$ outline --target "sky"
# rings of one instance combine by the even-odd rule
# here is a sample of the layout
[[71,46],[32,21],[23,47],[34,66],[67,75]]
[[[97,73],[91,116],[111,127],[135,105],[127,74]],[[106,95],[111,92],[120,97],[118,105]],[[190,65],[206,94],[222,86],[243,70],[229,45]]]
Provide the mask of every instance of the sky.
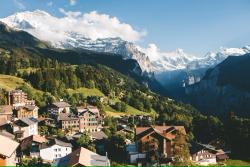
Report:
[[[222,47],[242,47],[246,45],[250,45],[250,0],[1,0],[0,11],[0,18],[6,17],[14,13],[24,11],[32,11],[38,9],[43,10],[56,17],[64,17],[68,14],[77,14],[76,12],[83,14],[88,14],[85,19],[94,18],[98,16],[107,16],[107,24],[99,24],[107,26],[108,24],[119,27],[115,30],[105,35],[120,35],[125,38],[134,42],[143,47],[154,44],[160,51],[171,51],[181,47],[185,52],[197,55],[203,55],[210,51],[215,51]],[[96,30],[104,33],[100,28]],[[95,16],[92,11],[97,11]],[[103,17],[98,18],[103,20]]]

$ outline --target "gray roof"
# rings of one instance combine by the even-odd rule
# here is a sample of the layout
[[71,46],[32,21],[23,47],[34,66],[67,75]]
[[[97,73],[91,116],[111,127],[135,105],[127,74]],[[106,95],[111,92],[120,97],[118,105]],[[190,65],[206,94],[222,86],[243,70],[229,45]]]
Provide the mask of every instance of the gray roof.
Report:
[[107,157],[106,156],[102,156],[91,151],[85,148],[81,147],[82,148],[79,148],[74,151],[66,156],[55,161],[52,165],[53,166],[76,166],[74,165],[81,166],[110,166],[110,163]]
[[63,102],[57,102],[53,103],[53,105],[59,108],[61,108],[70,107],[71,105],[66,102],[62,101]]
[[35,109],[36,108],[38,108],[34,105],[25,105],[24,108],[26,108],[26,109],[31,111]]
[[29,126],[34,124],[38,122],[38,120],[37,119],[32,117],[28,118],[27,117],[25,118],[20,119],[15,122],[16,125],[24,127],[25,126]]
[[99,131],[97,132],[91,132],[91,137],[95,139],[100,140],[108,137],[107,136],[103,131]]
[[54,145],[57,145],[65,147],[73,147],[72,144],[58,139],[52,139],[54,140],[50,140],[49,143],[44,144],[42,145],[42,149],[50,147]]
[[60,120],[63,121],[77,120],[78,120],[78,117],[72,114],[68,113],[60,113],[58,117],[59,122]]
[[6,131],[7,130],[2,130],[1,132],[0,130],[0,135],[7,137],[13,140],[15,139],[15,135],[13,135],[13,134]]
[[65,142],[58,139],[54,139],[53,142],[54,140],[54,144],[61,146],[68,147],[72,147],[72,144],[70,143]]

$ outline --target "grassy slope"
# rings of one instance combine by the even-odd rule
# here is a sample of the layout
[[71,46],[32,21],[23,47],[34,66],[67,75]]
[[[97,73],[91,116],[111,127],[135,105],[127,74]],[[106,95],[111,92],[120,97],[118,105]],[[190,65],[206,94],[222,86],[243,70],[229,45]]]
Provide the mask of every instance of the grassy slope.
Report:
[[[104,105],[104,109],[107,115],[117,117],[117,116],[128,115],[148,115],[156,113],[153,111],[150,113],[143,112],[131,106],[127,105],[127,111],[125,112],[118,112],[108,105]],[[74,89],[68,89],[68,91],[70,94],[77,93],[83,93],[85,97],[88,96],[99,96],[101,97],[105,95],[99,90],[97,89],[92,89],[81,87],[82,88]],[[116,99],[113,101],[117,102],[121,100]]]
[[97,89],[91,89],[82,87],[80,88],[73,90],[75,89],[67,89],[69,93],[69,94],[78,93],[83,93],[85,97],[86,96],[100,96],[100,97],[105,95],[99,90]]
[[[23,85],[27,85],[31,91],[35,94],[39,96],[42,96],[43,92],[34,88],[29,84],[24,81],[23,79],[13,76],[8,75],[4,75],[0,74],[0,88],[8,91],[12,90]],[[109,106],[105,104],[104,108],[107,115],[112,116],[131,115],[150,115],[155,113],[155,111],[153,111],[150,113],[143,112],[131,106],[127,105],[127,111],[125,112],[118,112]],[[75,93],[82,93],[86,96],[104,96],[104,95],[100,90],[96,89],[92,89],[84,88],[83,87],[75,90],[71,89],[67,89],[70,94]],[[117,98],[115,101],[119,101]]]
[[42,94],[43,92],[34,88],[29,84],[24,81],[23,79],[13,76],[0,74],[0,88],[1,88],[5,90],[9,91],[21,86],[25,85],[29,87],[31,91],[37,94]]
[[249,161],[237,160],[231,159],[227,161],[226,164],[228,166],[250,166],[250,162]]

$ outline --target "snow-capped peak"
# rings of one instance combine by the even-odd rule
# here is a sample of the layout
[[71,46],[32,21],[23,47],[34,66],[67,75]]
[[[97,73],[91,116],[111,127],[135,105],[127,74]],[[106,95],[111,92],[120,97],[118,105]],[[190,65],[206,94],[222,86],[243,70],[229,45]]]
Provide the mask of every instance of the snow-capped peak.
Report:
[[86,14],[77,13],[77,17],[73,16],[71,11],[70,18],[68,15],[60,18],[53,16],[46,12],[41,10],[37,10],[33,11],[27,11],[14,14],[0,20],[13,28],[20,29],[28,32],[40,39],[51,43],[54,47],[63,48],[81,48],[101,52],[114,53],[120,55],[125,59],[135,59],[138,63],[143,71],[160,73],[167,71],[184,70],[213,67],[224,60],[229,56],[236,56],[250,53],[250,45],[242,48],[222,48],[217,52],[210,52],[202,57],[187,53],[183,49],[179,48],[170,52],[162,52],[154,43],[150,44],[145,48],[136,45],[133,41],[139,38],[142,34],[134,30],[130,25],[120,22],[117,18],[95,12],[91,12]]

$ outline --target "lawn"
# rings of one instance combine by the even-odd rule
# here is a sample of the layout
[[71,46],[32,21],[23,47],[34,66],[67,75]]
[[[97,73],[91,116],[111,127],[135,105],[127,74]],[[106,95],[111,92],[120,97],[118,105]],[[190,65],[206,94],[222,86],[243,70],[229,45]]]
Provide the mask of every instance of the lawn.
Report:
[[5,90],[8,91],[15,89],[21,86],[26,85],[32,92],[42,94],[43,92],[38,90],[34,88],[29,84],[24,81],[23,79],[13,76],[8,75],[4,75],[0,74],[0,88]]
[[127,105],[127,111],[125,112],[119,112],[115,110],[111,107],[107,105],[105,105],[104,108],[105,112],[108,116],[117,117],[127,115],[152,115],[152,117],[155,113],[155,111],[152,111],[149,113],[141,111],[131,106]]
[[240,160],[229,159],[226,163],[227,166],[250,166],[250,161],[246,161]]
[[70,95],[71,94],[76,93],[80,93],[84,94],[85,97],[90,96],[104,96],[104,95],[100,90],[96,89],[97,88],[92,89],[81,87],[82,88],[74,89],[67,89]]

